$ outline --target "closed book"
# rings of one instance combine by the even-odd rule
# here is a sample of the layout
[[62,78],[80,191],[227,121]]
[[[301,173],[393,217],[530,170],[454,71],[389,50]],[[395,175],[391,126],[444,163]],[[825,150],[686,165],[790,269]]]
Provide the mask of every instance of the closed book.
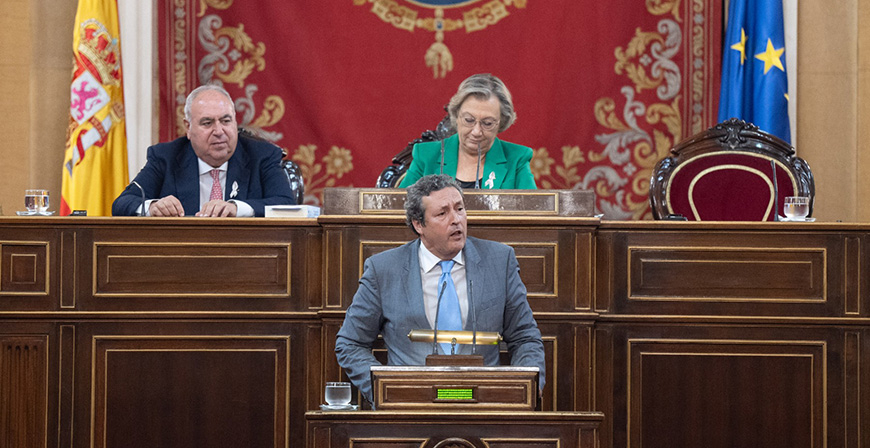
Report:
[[320,215],[320,207],[308,205],[273,205],[269,206],[265,206],[265,217],[306,218],[314,218]]

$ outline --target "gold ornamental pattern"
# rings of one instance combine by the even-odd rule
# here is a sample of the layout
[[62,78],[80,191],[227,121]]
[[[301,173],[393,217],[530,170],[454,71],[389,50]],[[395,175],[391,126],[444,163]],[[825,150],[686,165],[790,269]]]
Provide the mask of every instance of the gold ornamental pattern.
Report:
[[[626,45],[614,49],[614,73],[629,81],[620,90],[623,99],[619,101],[611,97],[598,98],[594,107],[594,119],[606,131],[595,136],[595,140],[604,147],[596,149],[567,145],[560,148],[561,156],[544,147],[534,151],[531,169],[539,187],[592,189],[596,194],[596,210],[610,219],[651,219],[648,196],[649,184],[655,163],[669,153],[670,148],[684,137],[683,110],[691,112],[692,130],[703,121],[699,110],[703,102],[704,67],[697,62],[705,47],[703,31],[706,19],[703,0],[693,0],[691,55],[695,63],[691,73],[683,73],[676,60],[684,40],[680,24],[680,0],[646,0],[647,11],[654,16],[661,16],[655,30],[637,29]],[[691,101],[681,92],[683,76],[691,76]],[[654,100],[650,94],[640,95],[651,91],[655,92]]]
[[[445,42],[445,32],[464,30],[466,34],[483,30],[498,23],[509,15],[511,8],[524,9],[527,5],[527,0],[491,0],[477,6],[471,4],[479,4],[475,0],[457,1],[449,6],[431,5],[422,0],[400,2],[396,0],[352,0],[355,6],[371,5],[371,12],[387,23],[399,29],[414,33],[418,29],[434,33],[434,42],[424,54],[424,64],[433,70],[433,79],[444,78],[454,67],[454,58]],[[449,10],[450,16],[445,15]],[[428,16],[430,9],[432,15]]]
[[[199,0],[198,40],[207,54],[198,62],[197,75],[201,84],[233,85],[243,90],[241,94],[234,94],[238,123],[256,135],[279,145],[284,136],[281,132],[269,130],[284,118],[286,109],[284,100],[278,95],[268,95],[262,100],[258,99],[259,84],[250,80],[254,73],[264,71],[267,65],[266,46],[263,42],[256,42],[246,30],[244,22],[233,26],[225,25],[221,16],[208,12],[208,8],[226,10],[233,6],[233,0]],[[319,205],[324,188],[335,186],[338,180],[353,170],[353,157],[350,149],[334,146],[318,161],[316,157],[317,145],[306,144],[298,147],[290,158],[299,165],[305,188],[305,203]]]
[[305,185],[305,204],[321,205],[324,188],[335,187],[337,180],[354,170],[351,150],[333,145],[327,153],[317,162],[317,146],[312,144],[301,145],[296,149],[291,158],[299,166]]

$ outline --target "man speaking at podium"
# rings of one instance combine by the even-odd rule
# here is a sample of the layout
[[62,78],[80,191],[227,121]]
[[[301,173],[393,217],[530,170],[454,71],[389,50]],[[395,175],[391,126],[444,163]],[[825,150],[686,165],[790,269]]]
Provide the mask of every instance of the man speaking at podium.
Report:
[[[542,339],[526,297],[526,289],[520,278],[518,263],[512,248],[500,243],[468,237],[466,211],[460,185],[447,175],[428,175],[407,189],[406,222],[419,238],[401,246],[372,256],[366,260],[360,284],[338,333],[335,348],[338,362],[368,401],[372,403],[371,366],[380,364],[372,354],[372,346],[379,333],[383,336],[388,352],[388,365],[424,365],[426,356],[433,353],[433,344],[411,342],[407,336],[412,329],[433,329],[444,330],[474,330],[500,333],[506,342],[513,366],[539,367],[540,388],[543,388],[545,369]],[[476,352],[483,356],[485,365],[499,365],[498,345],[476,346]],[[438,354],[451,354],[450,344],[436,344]],[[471,345],[456,345],[457,354],[471,354]]]

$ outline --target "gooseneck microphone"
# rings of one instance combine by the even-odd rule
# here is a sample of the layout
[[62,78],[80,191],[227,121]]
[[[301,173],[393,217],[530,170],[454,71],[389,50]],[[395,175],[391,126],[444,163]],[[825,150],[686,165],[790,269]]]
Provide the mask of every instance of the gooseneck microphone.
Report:
[[779,215],[778,194],[778,187],[775,160],[770,160],[773,175],[772,177],[773,183],[774,205],[775,211],[774,217],[774,221],[780,221]]
[[477,338],[476,325],[476,317],[474,312],[473,295],[473,280],[470,280],[468,290],[469,315],[469,319],[471,319],[472,335],[472,354],[476,354],[476,342]]
[[441,155],[440,164],[440,170],[439,174],[443,176],[444,162],[444,141],[443,136],[440,141],[440,157]]
[[478,174],[479,172],[481,160],[481,152],[480,143],[478,143],[477,148],[477,165],[476,170],[474,175],[475,177],[475,189],[480,189],[480,178]]
[[441,300],[443,295],[446,288],[447,281],[445,280],[442,284],[437,298],[436,311],[433,333],[433,355],[437,354],[437,348],[438,344],[437,340],[438,324],[438,317],[440,310]]
[[139,188],[141,195],[141,200],[140,211],[139,216],[146,216],[145,204],[146,200],[145,193],[143,187],[135,180],[131,182],[132,184]]

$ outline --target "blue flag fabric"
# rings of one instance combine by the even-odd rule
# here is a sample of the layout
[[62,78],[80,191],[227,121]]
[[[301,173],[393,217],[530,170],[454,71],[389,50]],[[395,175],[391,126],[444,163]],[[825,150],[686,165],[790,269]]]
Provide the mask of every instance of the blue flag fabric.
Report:
[[787,79],[782,0],[731,0],[723,53],[721,87],[719,111],[719,123],[735,117],[757,125],[761,129],[790,143],[790,128],[788,114],[788,84]]

